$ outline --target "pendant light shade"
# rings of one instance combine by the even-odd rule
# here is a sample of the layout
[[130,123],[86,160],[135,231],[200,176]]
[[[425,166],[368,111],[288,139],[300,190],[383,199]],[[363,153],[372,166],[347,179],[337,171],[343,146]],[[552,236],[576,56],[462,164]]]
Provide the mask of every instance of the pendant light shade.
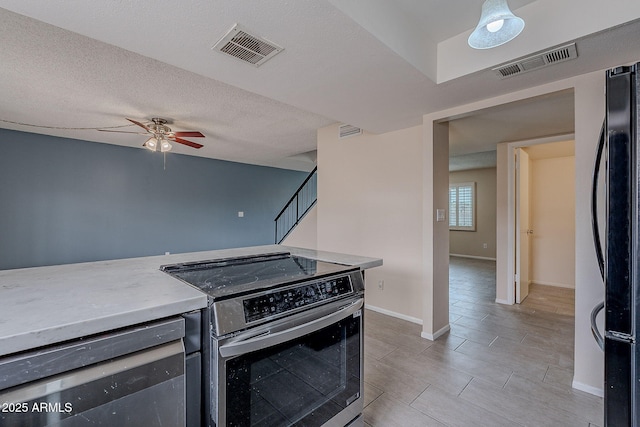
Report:
[[482,7],[482,13],[478,24],[476,28],[468,38],[468,42],[469,46],[475,49],[487,49],[499,46],[515,38],[523,29],[525,25],[524,20],[516,16],[510,11],[506,0],[486,0]]

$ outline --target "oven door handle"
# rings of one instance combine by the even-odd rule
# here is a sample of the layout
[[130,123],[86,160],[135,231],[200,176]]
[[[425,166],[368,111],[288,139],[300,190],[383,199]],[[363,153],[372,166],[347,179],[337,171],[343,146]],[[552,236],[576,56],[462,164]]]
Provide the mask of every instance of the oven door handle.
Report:
[[223,345],[219,348],[220,356],[227,358],[249,353],[267,347],[280,344],[290,340],[298,338],[326,327],[357,313],[363,307],[364,299],[360,298],[349,305],[343,308],[338,311],[317,319],[289,329],[271,334],[256,337]]

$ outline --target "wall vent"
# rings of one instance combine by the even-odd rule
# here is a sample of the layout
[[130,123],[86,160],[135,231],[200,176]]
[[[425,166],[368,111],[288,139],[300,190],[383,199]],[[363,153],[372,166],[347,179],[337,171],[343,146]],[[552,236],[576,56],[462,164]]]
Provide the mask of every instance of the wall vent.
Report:
[[212,48],[213,49],[231,56],[244,62],[249,63],[257,67],[263,64],[285,49],[264,38],[251,34],[249,31],[238,24],[235,24],[232,29],[215,44]]
[[362,134],[362,129],[351,125],[344,124],[339,127],[339,138],[344,138],[348,137]]
[[563,62],[578,58],[575,42],[567,45],[548,51],[524,58],[517,61],[491,69],[502,79],[548,66],[556,63]]

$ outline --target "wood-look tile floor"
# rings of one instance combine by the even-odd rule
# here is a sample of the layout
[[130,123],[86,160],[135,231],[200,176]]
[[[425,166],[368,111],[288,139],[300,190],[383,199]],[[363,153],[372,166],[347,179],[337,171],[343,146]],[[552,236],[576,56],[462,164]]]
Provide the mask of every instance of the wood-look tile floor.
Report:
[[520,305],[508,306],[495,303],[495,262],[451,257],[450,263],[450,332],[434,342],[420,338],[421,326],[369,310],[365,314],[365,423],[366,427],[479,426],[601,426],[603,422],[603,399],[572,388],[574,323],[573,310],[574,291],[533,284],[528,298]]

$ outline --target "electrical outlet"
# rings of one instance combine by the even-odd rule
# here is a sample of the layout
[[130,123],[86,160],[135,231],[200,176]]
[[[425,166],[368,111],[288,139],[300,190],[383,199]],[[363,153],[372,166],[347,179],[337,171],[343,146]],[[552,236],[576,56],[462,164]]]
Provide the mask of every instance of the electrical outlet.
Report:
[[244,212],[242,211],[238,211],[238,216],[239,218],[243,218],[244,216]]
[[378,283],[378,287],[380,290],[384,290],[384,280],[379,280]]
[[488,244],[487,243],[483,243],[483,248],[486,249],[488,248]]

